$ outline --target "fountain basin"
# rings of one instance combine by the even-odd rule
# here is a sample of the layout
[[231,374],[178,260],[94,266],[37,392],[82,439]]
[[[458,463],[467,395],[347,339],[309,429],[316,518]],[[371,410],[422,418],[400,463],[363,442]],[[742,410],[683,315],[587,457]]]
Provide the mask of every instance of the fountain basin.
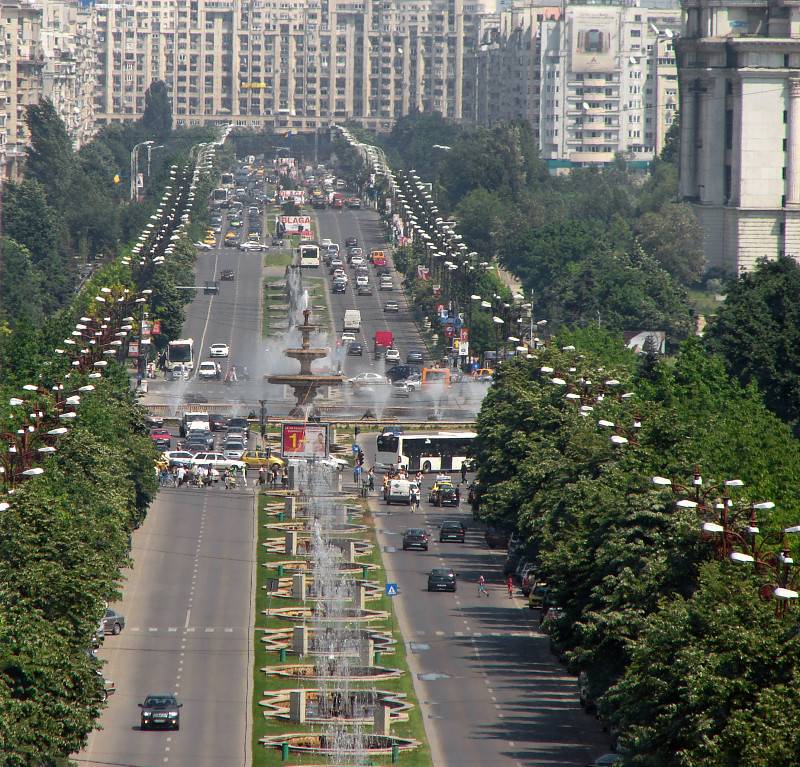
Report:
[[261,670],[268,676],[286,678],[300,678],[315,681],[321,679],[335,681],[339,680],[358,681],[373,681],[397,678],[401,676],[403,672],[398,669],[380,666],[351,666],[346,676],[332,675],[326,674],[320,677],[317,667],[313,664],[281,664],[283,665],[265,667]]
[[[360,755],[363,751],[359,748],[355,749],[343,748],[341,744],[335,743],[332,737],[326,734],[302,733],[289,733],[281,735],[266,736],[260,740],[261,744],[268,748],[282,749],[283,744],[287,744],[290,752],[312,754]],[[396,746],[401,750],[409,750],[417,748],[420,744],[414,739],[372,734],[364,734],[361,739],[368,755],[376,754],[391,754],[392,748]]]
[[[271,597],[279,599],[288,599],[293,598],[292,589],[293,585],[291,577],[278,579],[278,588],[271,592]],[[359,580],[357,581],[365,584],[365,599],[369,601],[375,601],[381,599],[384,593],[383,588],[378,582]],[[315,596],[313,589],[313,575],[307,574],[307,582],[311,587],[305,599],[314,603],[319,602],[329,601],[329,597],[319,596]],[[266,590],[268,588],[266,585],[261,587]]]
[[336,616],[325,615],[324,608],[326,602],[322,601],[312,608],[300,606],[293,607],[275,608],[262,613],[266,615],[281,620],[293,621],[306,620],[313,618],[329,623],[360,623],[389,619],[389,613],[385,611],[348,607],[341,609]]
[[[286,547],[286,542],[285,537],[266,538],[262,544],[269,553],[285,553]],[[372,551],[373,545],[366,541],[356,539],[352,542],[355,544],[355,556],[365,556]],[[304,545],[308,547],[311,541],[310,533],[299,532],[297,538],[299,544]],[[347,532],[340,535],[347,536]],[[353,535],[357,532],[353,530]]]
[[[367,628],[364,628],[354,632],[352,646],[335,654],[351,657],[359,657],[359,646],[362,640],[369,639],[373,641],[374,651],[384,654],[393,653],[396,641],[390,632]],[[292,652],[292,637],[293,631],[292,627],[273,629],[260,629],[262,634],[261,639],[267,651],[278,651],[282,649]],[[324,648],[317,649],[317,634],[324,636],[324,629],[319,631],[313,627],[309,627],[309,656],[326,655],[333,654]]]
[[335,721],[341,723],[354,725],[372,723],[376,707],[385,707],[390,709],[390,720],[396,722],[408,720],[408,712],[413,706],[405,700],[405,694],[381,690],[353,690],[343,693],[333,690],[325,690],[313,688],[297,688],[264,692],[264,698],[258,703],[264,710],[264,715],[271,718],[288,720],[290,716],[290,694],[300,689],[305,690],[306,702],[306,723],[317,724]]
[[[298,560],[288,560],[272,563],[266,563],[264,566],[270,569],[275,569],[281,565],[286,573],[307,573],[311,571],[313,567],[312,563],[304,559]],[[365,567],[369,570],[376,569],[376,565],[364,563],[337,562],[337,571],[345,575],[353,575],[360,574]]]
[[[308,522],[310,518],[305,519],[280,522],[268,522],[263,524],[266,529],[277,531],[294,531],[302,533],[309,533]],[[356,534],[361,533],[368,530],[368,526],[354,523],[343,522],[341,523],[334,523],[328,527],[331,533],[335,533],[339,535],[345,535],[349,533]]]

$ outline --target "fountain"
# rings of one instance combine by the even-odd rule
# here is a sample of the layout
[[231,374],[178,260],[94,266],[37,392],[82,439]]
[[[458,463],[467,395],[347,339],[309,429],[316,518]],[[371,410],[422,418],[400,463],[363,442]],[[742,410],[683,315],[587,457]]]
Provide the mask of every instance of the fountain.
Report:
[[311,347],[309,338],[312,332],[319,332],[320,326],[310,324],[309,319],[311,312],[307,307],[303,312],[304,321],[302,325],[297,326],[302,335],[302,343],[300,348],[289,348],[285,350],[285,356],[300,361],[300,371],[296,374],[272,375],[267,376],[267,381],[272,384],[283,384],[288,385],[293,389],[296,400],[295,404],[288,416],[298,418],[306,418],[320,387],[342,386],[345,380],[342,374],[316,374],[312,372],[311,367],[313,361],[327,357],[329,353],[328,349],[320,347]]

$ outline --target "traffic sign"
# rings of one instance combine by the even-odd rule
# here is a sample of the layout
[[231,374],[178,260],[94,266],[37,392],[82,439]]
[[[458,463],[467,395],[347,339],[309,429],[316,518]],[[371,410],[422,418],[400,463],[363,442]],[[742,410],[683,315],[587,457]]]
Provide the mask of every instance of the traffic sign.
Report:
[[385,594],[390,597],[393,597],[397,595],[399,590],[397,583],[386,583],[385,588]]
[[455,328],[453,324],[449,324],[445,325],[445,335],[449,338],[453,338],[455,334]]

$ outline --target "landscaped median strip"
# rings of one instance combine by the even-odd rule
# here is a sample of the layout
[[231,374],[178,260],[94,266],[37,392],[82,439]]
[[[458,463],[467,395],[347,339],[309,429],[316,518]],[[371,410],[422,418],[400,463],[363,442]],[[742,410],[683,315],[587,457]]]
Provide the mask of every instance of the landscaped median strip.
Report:
[[[306,545],[309,535],[301,499],[290,492],[270,491],[259,498],[258,574],[257,579],[253,713],[253,765],[311,765],[327,761],[316,749],[325,735],[325,716],[313,716],[325,693],[316,674],[319,657],[296,652],[310,642],[312,599],[300,599],[301,574],[310,574],[311,564]],[[372,765],[396,763],[413,767],[431,767],[431,758],[425,739],[422,717],[405,657],[405,646],[392,618],[390,598],[384,594],[385,576],[372,518],[360,500],[341,495],[341,504],[348,509],[347,522],[341,525],[343,556],[338,566],[343,578],[353,578],[358,585],[348,625],[363,633],[359,655],[348,664],[347,689],[354,711],[362,706],[364,715],[353,722],[364,731]],[[378,717],[371,714],[377,702]]]

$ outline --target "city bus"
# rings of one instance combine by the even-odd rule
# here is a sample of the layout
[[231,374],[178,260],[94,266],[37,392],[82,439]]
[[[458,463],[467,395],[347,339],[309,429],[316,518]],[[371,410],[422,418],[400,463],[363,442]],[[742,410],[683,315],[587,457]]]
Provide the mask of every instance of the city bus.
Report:
[[377,437],[377,450],[375,464],[377,470],[386,470],[392,467],[404,466],[411,473],[417,472],[460,471],[463,463],[469,460],[469,451],[477,433],[469,431],[449,432],[427,432],[410,434],[387,430]]
[[166,367],[171,370],[175,364],[183,364],[188,370],[192,370],[194,366],[194,353],[193,349],[194,343],[192,338],[169,341],[167,352]]
[[315,243],[305,243],[300,245],[298,249],[299,255],[299,261],[300,267],[318,268],[320,265],[320,247]]
[[216,188],[212,193],[212,202],[214,206],[220,207],[224,207],[229,199],[229,190],[225,188]]

